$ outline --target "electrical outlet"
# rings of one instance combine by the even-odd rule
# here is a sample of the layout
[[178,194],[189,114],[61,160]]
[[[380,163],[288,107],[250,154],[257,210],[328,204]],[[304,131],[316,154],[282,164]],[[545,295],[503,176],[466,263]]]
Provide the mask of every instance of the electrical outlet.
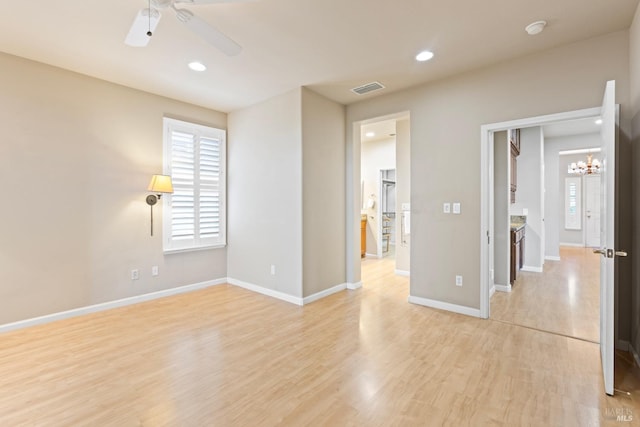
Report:
[[462,287],[463,285],[463,277],[460,275],[456,275],[455,281],[456,285],[457,286]]
[[139,278],[139,270],[137,269],[132,269],[131,272],[131,280],[138,280]]
[[271,265],[270,270],[271,275],[275,275],[276,273],[276,269],[275,265]]
[[454,202],[453,205],[453,213],[456,214],[460,214],[461,212],[461,203],[457,202]]
[[152,266],[151,271],[152,276],[157,276],[159,275],[159,271],[158,266]]
[[443,213],[448,214],[451,212],[451,204],[449,203],[443,203]]

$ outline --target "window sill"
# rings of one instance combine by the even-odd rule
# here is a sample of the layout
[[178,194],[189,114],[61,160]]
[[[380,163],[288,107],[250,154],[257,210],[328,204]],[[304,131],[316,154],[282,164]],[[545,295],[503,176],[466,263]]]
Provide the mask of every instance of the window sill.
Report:
[[216,244],[218,245],[213,245],[197,247],[193,247],[174,249],[164,249],[162,254],[168,255],[172,254],[189,252],[202,251],[216,249],[225,248],[227,244]]

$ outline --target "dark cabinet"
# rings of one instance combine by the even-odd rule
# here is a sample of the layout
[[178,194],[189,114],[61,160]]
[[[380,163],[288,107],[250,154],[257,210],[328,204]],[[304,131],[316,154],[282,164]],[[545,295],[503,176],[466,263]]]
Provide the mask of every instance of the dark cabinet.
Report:
[[520,129],[512,129],[508,131],[508,136],[510,144],[510,203],[515,203],[515,197],[517,189],[517,158],[520,153]]
[[524,262],[525,234],[525,226],[523,225],[518,228],[512,228],[511,233],[511,255],[510,278],[510,283],[513,284],[517,277],[517,272],[522,269]]

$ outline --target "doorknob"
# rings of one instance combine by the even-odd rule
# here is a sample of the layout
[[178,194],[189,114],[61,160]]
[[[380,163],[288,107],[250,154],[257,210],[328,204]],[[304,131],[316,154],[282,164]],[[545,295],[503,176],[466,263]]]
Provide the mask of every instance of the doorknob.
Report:
[[625,251],[613,251],[612,249],[608,249],[604,248],[606,249],[594,249],[593,252],[595,254],[599,254],[604,256],[608,258],[614,258],[614,254],[619,257],[627,257],[628,253]]

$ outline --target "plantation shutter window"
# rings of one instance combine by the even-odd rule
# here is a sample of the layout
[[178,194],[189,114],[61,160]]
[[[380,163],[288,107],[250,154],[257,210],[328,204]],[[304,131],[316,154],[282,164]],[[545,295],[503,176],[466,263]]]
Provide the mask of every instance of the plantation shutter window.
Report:
[[225,131],[171,119],[165,117],[165,173],[172,176],[174,191],[164,202],[164,248],[165,252],[218,247],[226,245],[225,228]]

